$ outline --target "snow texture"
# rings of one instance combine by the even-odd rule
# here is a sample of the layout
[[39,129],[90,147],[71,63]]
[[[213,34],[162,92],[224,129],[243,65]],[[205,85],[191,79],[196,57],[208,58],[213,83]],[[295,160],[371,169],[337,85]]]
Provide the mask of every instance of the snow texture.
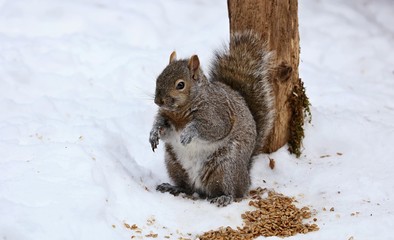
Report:
[[[170,181],[164,167],[162,143],[156,153],[151,152],[148,137],[156,108],[153,102],[155,79],[168,62],[169,54],[175,49],[182,58],[198,53],[203,66],[206,70],[213,50],[229,39],[226,1],[195,0],[191,1],[167,0],[128,1],[78,0],[61,1],[41,0],[0,0],[0,240],[65,239],[130,239],[133,235],[143,237],[152,232],[162,239],[167,235],[174,239],[181,237],[193,238],[204,231],[228,225],[234,227],[243,223],[239,215],[250,208],[247,200],[220,209],[204,200],[193,200],[154,191],[157,184]],[[301,207],[307,205],[316,210],[317,223],[321,230],[304,235],[300,234],[288,239],[394,239],[394,229],[394,100],[394,2],[390,0],[373,0],[329,1],[299,0],[299,21],[301,45],[300,75],[305,83],[312,106],[313,124],[307,124],[302,156],[298,159],[288,153],[285,147],[270,155],[276,162],[275,170],[268,167],[268,154],[257,157],[252,170],[252,185],[269,188],[296,198]],[[141,233],[125,228],[124,223],[135,224],[141,229]]]

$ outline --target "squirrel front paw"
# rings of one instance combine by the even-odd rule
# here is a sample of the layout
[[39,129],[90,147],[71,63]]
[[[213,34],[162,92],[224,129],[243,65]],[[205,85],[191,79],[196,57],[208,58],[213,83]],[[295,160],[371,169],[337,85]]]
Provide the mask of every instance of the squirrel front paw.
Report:
[[149,139],[151,146],[153,153],[157,147],[159,143],[159,136],[160,128],[155,128],[151,130]]
[[195,135],[191,133],[193,132],[185,132],[185,131],[181,133],[180,137],[180,141],[184,146],[190,143],[192,140],[194,136]]

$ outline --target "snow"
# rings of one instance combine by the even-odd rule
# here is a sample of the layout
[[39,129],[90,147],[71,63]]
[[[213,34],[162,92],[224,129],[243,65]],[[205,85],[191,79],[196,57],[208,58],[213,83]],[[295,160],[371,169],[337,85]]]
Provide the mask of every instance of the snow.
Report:
[[[52,1],[48,0],[18,1],[0,0],[0,238],[5,240],[32,239],[130,239],[131,235],[144,236],[152,232],[158,234],[158,239],[171,234],[172,238],[185,237],[193,238],[204,231],[227,225],[234,227],[241,224],[240,213],[250,209],[246,200],[223,208],[217,208],[206,201],[186,199],[156,192],[156,184],[169,181],[164,165],[162,143],[156,153],[151,152],[148,137],[156,108],[153,102],[155,79],[167,63],[169,55],[175,48],[182,58],[198,52],[203,68],[207,68],[212,51],[228,39],[228,22],[226,1],[193,0],[188,2],[175,0],[117,1],[87,0]],[[310,206],[315,210],[319,231],[289,238],[299,239],[392,239],[394,232],[394,160],[394,101],[394,31],[393,0],[316,1],[299,1],[301,52],[300,75],[305,83],[312,106],[312,124],[307,124],[303,155],[298,159],[288,153],[285,146],[274,154],[258,156],[252,170],[252,187],[266,187],[296,198],[301,206]],[[135,224],[143,231],[140,235],[124,227],[124,223]],[[272,171],[268,165],[268,157],[275,159],[276,167]]]

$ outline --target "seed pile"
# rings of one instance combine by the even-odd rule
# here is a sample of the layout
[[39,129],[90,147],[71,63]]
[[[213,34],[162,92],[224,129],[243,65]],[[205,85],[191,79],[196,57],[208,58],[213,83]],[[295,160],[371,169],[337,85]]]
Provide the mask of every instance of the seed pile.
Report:
[[244,222],[243,227],[237,227],[237,229],[232,229],[231,227],[221,228],[219,230],[209,231],[199,236],[199,240],[205,240],[220,239],[224,240],[229,239],[253,239],[262,236],[268,237],[271,236],[287,237],[302,233],[304,234],[309,232],[316,231],[320,228],[315,224],[304,224],[302,220],[311,218],[311,213],[309,207],[297,208],[293,203],[294,199],[272,191],[268,191],[268,196],[264,198],[262,196],[267,190],[259,188],[250,192],[252,199],[249,204],[257,209],[253,211],[248,211],[241,215]]

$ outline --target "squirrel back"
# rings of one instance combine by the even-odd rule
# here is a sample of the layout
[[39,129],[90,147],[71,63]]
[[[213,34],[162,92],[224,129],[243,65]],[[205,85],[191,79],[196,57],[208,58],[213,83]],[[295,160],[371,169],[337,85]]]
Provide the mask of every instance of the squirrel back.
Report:
[[269,78],[271,67],[271,62],[272,52],[266,51],[266,45],[263,40],[251,31],[246,31],[233,34],[231,36],[230,46],[220,51],[216,51],[210,70],[210,77],[211,81],[219,81],[229,86],[234,90],[238,91],[244,98],[253,116],[256,123],[257,132],[256,147],[255,145],[254,155],[260,153],[272,128],[275,116],[274,100],[273,88]]

